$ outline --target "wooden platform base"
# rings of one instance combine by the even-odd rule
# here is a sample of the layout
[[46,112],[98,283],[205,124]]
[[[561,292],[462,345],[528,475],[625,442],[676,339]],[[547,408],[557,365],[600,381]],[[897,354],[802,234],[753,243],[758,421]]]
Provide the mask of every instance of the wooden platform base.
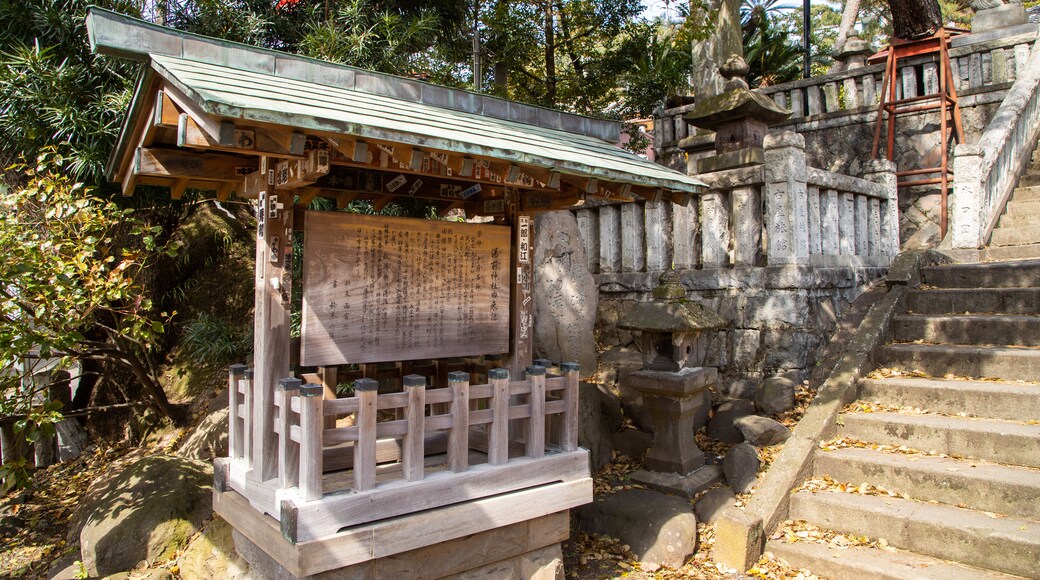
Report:
[[[236,539],[242,538],[240,552],[258,571],[274,578],[304,578],[332,571],[338,572],[322,577],[331,578],[375,577],[382,578],[439,578],[506,561],[505,566],[518,566],[523,562],[510,560],[562,541],[568,534],[568,510],[592,500],[592,479],[583,479],[539,486],[348,528],[332,536],[293,544],[282,537],[278,521],[255,510],[244,497],[233,491],[214,491],[214,510],[236,529]],[[424,571],[417,576],[394,566],[419,566],[411,569]]]

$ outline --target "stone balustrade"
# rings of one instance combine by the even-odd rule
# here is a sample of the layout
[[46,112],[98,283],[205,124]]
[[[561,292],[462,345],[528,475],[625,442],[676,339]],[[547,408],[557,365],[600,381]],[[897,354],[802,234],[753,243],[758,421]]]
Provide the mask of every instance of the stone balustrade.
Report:
[[683,207],[667,201],[649,201],[576,210],[577,219],[592,273],[659,272],[670,267],[678,270],[793,265],[833,267],[887,266],[900,247],[894,166],[885,160],[871,162],[864,178],[857,178],[808,167],[803,137],[791,132],[783,132],[766,137],[765,163],[699,175],[711,188]]
[[955,174],[951,216],[951,241],[954,248],[973,249],[985,245],[1005,208],[1012,193],[1029,162],[1040,132],[1040,55],[1034,52],[976,144],[962,144],[955,148],[954,166]]

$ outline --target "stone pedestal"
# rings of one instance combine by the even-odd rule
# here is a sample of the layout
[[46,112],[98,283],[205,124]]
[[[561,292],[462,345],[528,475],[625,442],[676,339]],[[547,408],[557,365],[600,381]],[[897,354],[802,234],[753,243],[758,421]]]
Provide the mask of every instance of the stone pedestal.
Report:
[[676,372],[646,370],[634,371],[627,376],[627,383],[644,396],[645,405],[652,417],[655,427],[654,443],[645,459],[646,468],[653,471],[674,473],[685,475],[704,465],[704,454],[697,446],[694,439],[695,419],[705,403],[704,391],[717,380],[717,368],[683,368]]
[[1028,17],[1022,4],[1017,2],[1002,5],[977,11],[972,20],[972,33],[974,34],[1011,27],[1028,23]]

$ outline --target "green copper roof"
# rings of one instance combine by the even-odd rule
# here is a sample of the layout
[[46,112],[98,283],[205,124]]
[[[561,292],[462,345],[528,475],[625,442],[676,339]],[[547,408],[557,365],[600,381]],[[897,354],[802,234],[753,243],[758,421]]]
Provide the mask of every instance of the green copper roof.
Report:
[[306,81],[216,64],[153,54],[151,66],[157,73],[197,102],[204,111],[215,116],[379,139],[465,154],[479,155],[555,169],[563,173],[695,193],[705,187],[700,181],[644,159],[605,141],[593,137],[346,88]]

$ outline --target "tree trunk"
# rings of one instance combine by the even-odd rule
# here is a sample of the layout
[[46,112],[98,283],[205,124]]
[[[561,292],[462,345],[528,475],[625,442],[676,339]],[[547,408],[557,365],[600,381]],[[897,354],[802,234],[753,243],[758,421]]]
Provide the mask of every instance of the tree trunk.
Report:
[[555,107],[556,103],[556,90],[557,84],[555,58],[555,29],[553,3],[551,0],[546,0],[544,7],[544,35],[545,43],[544,52],[546,77],[545,78],[546,86],[545,105],[549,107]]
[[943,26],[941,11],[937,0],[888,0],[892,17],[894,37],[911,40],[929,36],[938,30]]
[[[846,0],[842,16],[834,46],[835,57],[841,52],[847,39],[857,20],[860,4],[860,0]],[[829,72],[834,73],[843,71],[845,67],[845,63],[835,58]]]

